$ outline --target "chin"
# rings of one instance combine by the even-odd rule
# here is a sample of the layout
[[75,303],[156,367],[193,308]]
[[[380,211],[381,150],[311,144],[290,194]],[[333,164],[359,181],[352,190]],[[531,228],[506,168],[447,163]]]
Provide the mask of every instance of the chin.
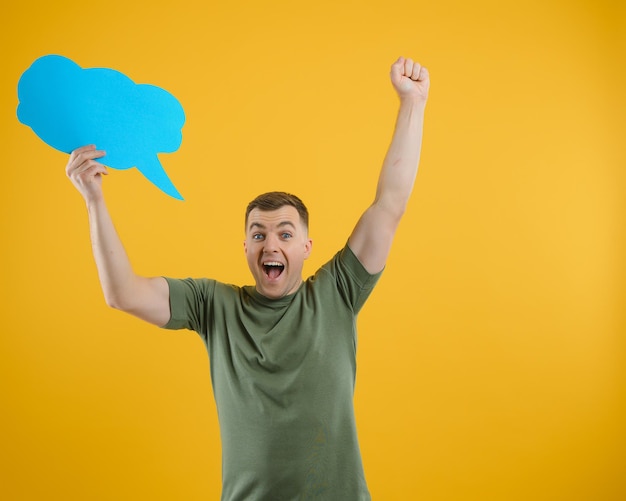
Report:
[[283,286],[268,287],[263,285],[259,286],[258,283],[256,288],[259,293],[268,298],[273,299],[278,299],[290,294],[291,293],[288,287],[287,289]]

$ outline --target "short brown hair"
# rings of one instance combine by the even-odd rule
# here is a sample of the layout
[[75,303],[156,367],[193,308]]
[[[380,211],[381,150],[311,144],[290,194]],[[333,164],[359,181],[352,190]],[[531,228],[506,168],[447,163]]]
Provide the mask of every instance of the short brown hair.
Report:
[[256,208],[263,211],[271,211],[276,210],[284,206],[291,206],[296,209],[304,226],[308,231],[309,219],[308,210],[300,198],[292,194],[284,192],[275,191],[262,194],[258,196],[248,204],[246,211],[245,220],[246,227],[247,227],[248,217],[251,211]]

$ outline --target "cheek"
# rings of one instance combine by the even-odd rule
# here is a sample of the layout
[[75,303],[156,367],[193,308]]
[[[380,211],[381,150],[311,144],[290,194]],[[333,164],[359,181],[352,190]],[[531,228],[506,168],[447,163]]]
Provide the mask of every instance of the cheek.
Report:
[[256,242],[245,239],[243,243],[244,253],[248,256],[254,254],[255,250],[255,243]]

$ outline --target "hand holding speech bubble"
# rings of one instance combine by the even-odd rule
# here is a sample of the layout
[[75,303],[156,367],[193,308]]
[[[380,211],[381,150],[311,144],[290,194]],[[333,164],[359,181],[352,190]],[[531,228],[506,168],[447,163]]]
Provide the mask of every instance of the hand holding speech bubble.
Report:
[[172,153],[180,147],[185,116],[182,106],[174,96],[159,87],[146,84],[135,84],[130,78],[115,70],[104,68],[92,68],[84,69],[69,59],[59,55],[48,55],[37,59],[21,77],[18,84],[18,104],[17,114],[19,121],[28,126],[47,144],[60,151],[68,153],[83,145],[93,144],[106,151],[105,164],[116,169],[128,169],[134,166],[150,181],[165,193],[177,199],[183,199],[163,168],[157,156],[159,152]]

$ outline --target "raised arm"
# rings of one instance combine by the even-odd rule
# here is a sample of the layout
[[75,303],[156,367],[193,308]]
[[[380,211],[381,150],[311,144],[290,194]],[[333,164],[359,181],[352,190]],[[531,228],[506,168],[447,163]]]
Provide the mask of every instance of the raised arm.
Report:
[[85,146],[72,152],[66,168],[66,173],[85,200],[88,212],[92,246],[102,289],[108,306],[127,312],[155,325],[164,326],[170,319],[169,293],[168,284],[163,277],[149,278],[136,275],[133,271],[128,257],[114,226],[105,202],[102,189],[102,176],[107,174],[106,167],[97,161],[106,154],[92,146]]
[[360,218],[349,239],[348,245],[369,273],[377,273],[384,268],[398,224],[405,211],[413,186],[417,172],[420,155],[425,107],[429,88],[429,75],[427,69],[412,60],[400,57],[392,66],[390,73],[391,81],[400,99],[400,104],[394,133],[380,173],[374,201]]

